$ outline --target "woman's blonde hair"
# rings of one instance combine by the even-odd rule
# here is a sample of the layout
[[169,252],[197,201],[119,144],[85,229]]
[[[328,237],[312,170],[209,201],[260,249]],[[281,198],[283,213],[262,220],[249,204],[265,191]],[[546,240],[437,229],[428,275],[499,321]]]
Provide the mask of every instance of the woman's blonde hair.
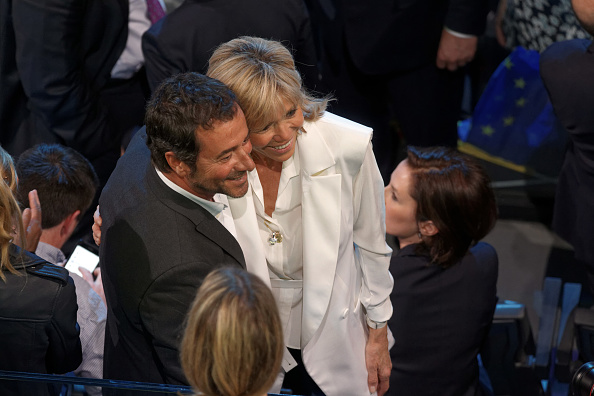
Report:
[[10,154],[0,147],[0,175],[4,181],[10,188],[14,192],[16,192],[17,180],[15,168],[13,160]]
[[190,384],[201,394],[208,396],[248,396],[265,394],[274,382],[279,370],[284,346],[282,329],[276,304],[269,288],[256,276],[238,268],[226,267],[215,270],[208,275],[200,288],[188,314],[186,327],[181,346],[181,361],[184,372]]
[[[22,237],[25,234],[22,232],[24,228],[21,215],[20,208],[15,198],[14,193],[16,190],[16,174],[12,157],[0,146],[0,174],[5,182],[0,182],[0,280],[6,281],[4,271],[8,271],[15,274],[19,273],[14,268],[10,261],[9,249],[11,243],[17,234]],[[24,238],[19,244],[24,247]]]
[[243,36],[220,45],[214,52],[209,61],[208,76],[219,80],[228,86],[237,96],[241,107],[245,115],[247,124],[250,131],[260,131],[280,114],[284,114],[286,99],[294,105],[300,106],[307,121],[314,121],[320,118],[326,109],[329,98],[316,98],[309,94],[302,86],[301,76],[295,68],[294,60],[289,50],[279,42],[255,37]]

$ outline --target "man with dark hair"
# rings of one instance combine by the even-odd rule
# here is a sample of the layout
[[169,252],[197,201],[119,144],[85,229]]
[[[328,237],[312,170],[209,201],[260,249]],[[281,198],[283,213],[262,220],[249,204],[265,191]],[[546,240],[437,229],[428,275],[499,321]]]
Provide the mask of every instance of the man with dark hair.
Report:
[[40,144],[21,154],[17,163],[18,187],[19,200],[24,204],[28,204],[27,192],[33,189],[37,190],[43,205],[42,220],[42,229],[47,230],[55,227],[68,218],[68,224],[76,224],[80,215],[89,208],[98,185],[98,179],[94,169],[87,159],[74,149],[57,144]]
[[245,268],[244,255],[233,235],[235,231],[225,196],[242,197],[248,189],[247,172],[254,168],[246,121],[234,95],[223,83],[196,73],[185,73],[167,79],[157,89],[147,107],[146,131],[140,130],[131,142],[101,195],[102,237],[100,252],[103,279],[108,306],[104,369],[104,378],[161,383],[188,384],[179,361],[179,348],[185,316],[203,279],[212,269],[227,265]]
[[[89,208],[94,196],[99,182],[96,173],[88,160],[74,149],[57,144],[40,144],[22,153],[17,163],[18,187],[18,199],[24,207],[29,203],[27,192],[33,189],[37,189],[42,209],[42,234],[35,254],[54,264],[63,265],[67,262],[61,248],[71,235],[79,221],[81,215]],[[78,308],[77,319],[81,329],[80,336],[82,347],[82,364],[73,372],[79,377],[102,378],[103,368],[103,352],[106,316],[107,310],[101,297],[102,293],[101,280],[95,281],[87,270],[84,279],[74,273],[69,274],[75,282]],[[91,394],[100,393],[97,389],[87,389]]]
[[[540,70],[542,79],[549,94],[555,113],[569,134],[569,143],[557,186],[553,219],[553,230],[574,246],[575,259],[586,268],[590,292],[594,294],[594,245],[591,240],[594,233],[594,154],[594,114],[590,106],[594,98],[594,42],[582,38],[555,43],[542,53],[540,60]],[[589,34],[594,36],[594,0],[572,0],[572,6],[579,22]]]

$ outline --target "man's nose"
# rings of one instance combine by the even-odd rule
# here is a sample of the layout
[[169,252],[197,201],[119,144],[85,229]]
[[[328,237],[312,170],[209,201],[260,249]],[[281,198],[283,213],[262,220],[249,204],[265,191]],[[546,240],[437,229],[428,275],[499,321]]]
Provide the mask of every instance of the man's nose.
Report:
[[244,145],[241,151],[238,167],[237,167],[240,172],[245,170],[250,171],[254,169],[255,165],[252,158],[250,154],[252,150],[252,145],[250,141]]

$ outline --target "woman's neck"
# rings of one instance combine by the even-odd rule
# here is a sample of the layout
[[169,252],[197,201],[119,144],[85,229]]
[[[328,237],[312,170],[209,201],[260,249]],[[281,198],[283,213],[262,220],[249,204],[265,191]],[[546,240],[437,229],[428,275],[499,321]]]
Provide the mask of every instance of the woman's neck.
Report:
[[282,171],[283,162],[277,161],[276,161],[256,152],[252,152],[252,158],[254,162],[257,166],[263,166],[273,171],[278,171],[278,172]]

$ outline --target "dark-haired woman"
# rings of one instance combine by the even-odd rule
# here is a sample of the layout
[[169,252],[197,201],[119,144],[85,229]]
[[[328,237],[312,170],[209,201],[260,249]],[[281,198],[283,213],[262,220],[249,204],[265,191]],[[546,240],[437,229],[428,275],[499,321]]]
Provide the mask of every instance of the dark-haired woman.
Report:
[[409,148],[407,158],[397,166],[385,191],[387,233],[397,237],[401,250],[392,257],[390,269],[394,278],[394,287],[391,297],[394,310],[389,325],[397,342],[391,350],[392,365],[389,394],[414,395],[420,396],[431,395],[471,396],[484,394],[479,381],[477,356],[488,331],[496,304],[496,285],[498,270],[498,260],[494,247],[479,241],[491,230],[495,222],[497,210],[494,195],[488,177],[480,166],[469,157],[450,149],[441,148],[421,149]]

